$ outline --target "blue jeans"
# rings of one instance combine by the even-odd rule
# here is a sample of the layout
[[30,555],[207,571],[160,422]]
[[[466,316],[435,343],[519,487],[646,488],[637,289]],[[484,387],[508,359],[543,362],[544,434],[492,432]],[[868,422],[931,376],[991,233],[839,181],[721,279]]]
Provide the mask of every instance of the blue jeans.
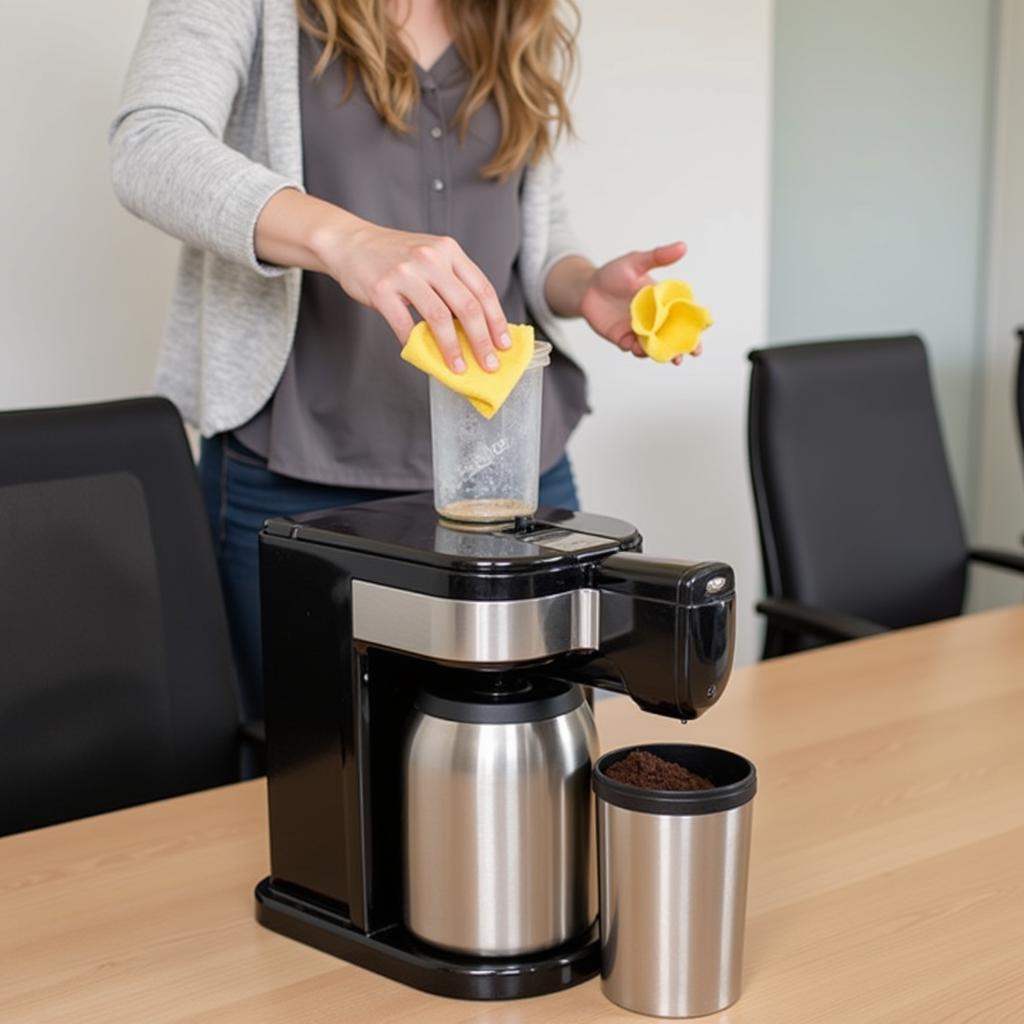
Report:
[[[215,546],[231,633],[242,707],[245,719],[262,719],[263,711],[258,556],[258,534],[266,519],[395,496],[399,492],[315,484],[294,479],[269,471],[265,459],[241,445],[228,434],[202,440],[199,475]],[[566,455],[540,478],[540,503],[577,510],[578,502],[571,466]]]

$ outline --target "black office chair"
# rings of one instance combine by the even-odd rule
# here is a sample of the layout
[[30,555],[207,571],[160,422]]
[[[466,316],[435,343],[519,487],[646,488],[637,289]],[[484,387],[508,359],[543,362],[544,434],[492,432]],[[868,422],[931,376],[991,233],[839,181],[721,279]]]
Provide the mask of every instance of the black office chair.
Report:
[[241,739],[230,646],[210,534],[194,467],[179,416],[171,403],[156,398],[0,414],[0,835],[237,781]]
[[756,607],[767,616],[766,657],[958,615],[963,609],[968,561],[973,560],[1024,572],[1024,556],[987,550],[968,550],[941,436],[923,343],[915,336],[793,345],[753,351],[749,406],[749,455],[768,597]]

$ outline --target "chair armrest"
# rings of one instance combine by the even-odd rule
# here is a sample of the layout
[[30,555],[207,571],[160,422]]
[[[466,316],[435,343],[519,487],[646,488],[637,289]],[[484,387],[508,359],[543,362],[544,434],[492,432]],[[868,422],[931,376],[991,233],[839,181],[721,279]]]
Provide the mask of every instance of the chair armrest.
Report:
[[240,723],[239,734],[242,743],[258,751],[262,751],[265,747],[266,742],[265,725],[263,720],[253,720]]
[[874,622],[841,612],[815,608],[782,598],[765,598],[756,605],[756,610],[767,617],[770,625],[790,631],[810,633],[824,640],[851,640],[889,632],[889,628]]
[[1010,552],[986,548],[975,548],[970,551],[969,558],[973,561],[1014,571],[1024,573],[1024,556]]

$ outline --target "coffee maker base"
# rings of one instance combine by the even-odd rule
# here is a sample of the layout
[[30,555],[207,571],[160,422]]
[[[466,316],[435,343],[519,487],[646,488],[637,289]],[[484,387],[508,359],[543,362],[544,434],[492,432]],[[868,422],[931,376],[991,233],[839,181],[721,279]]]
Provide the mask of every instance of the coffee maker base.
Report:
[[600,949],[597,922],[582,938],[549,951],[520,957],[474,958],[451,953],[422,943],[400,925],[392,925],[369,935],[355,928],[347,918],[329,908],[276,888],[268,877],[255,890],[258,923],[274,931],[369,970],[431,994],[471,1000],[505,1000],[548,994],[576,985],[598,974],[600,967]]

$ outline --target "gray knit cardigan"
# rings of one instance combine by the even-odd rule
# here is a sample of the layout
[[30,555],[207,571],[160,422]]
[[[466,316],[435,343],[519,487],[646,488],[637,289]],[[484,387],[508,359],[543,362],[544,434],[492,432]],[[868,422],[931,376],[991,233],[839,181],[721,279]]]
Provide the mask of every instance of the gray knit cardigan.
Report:
[[[141,35],[129,67],[121,105],[110,133],[115,194],[127,209],[185,243],[157,367],[156,389],[174,401],[186,419],[208,437],[247,422],[271,396],[286,365],[295,332],[302,271],[261,264],[254,252],[254,226],[263,207],[280,189],[303,186],[298,64],[299,29],[293,0],[151,0]],[[562,343],[542,287],[550,267],[565,255],[580,251],[568,225],[554,164],[548,161],[526,171],[522,197],[522,238],[519,267],[527,303],[545,336]]]

